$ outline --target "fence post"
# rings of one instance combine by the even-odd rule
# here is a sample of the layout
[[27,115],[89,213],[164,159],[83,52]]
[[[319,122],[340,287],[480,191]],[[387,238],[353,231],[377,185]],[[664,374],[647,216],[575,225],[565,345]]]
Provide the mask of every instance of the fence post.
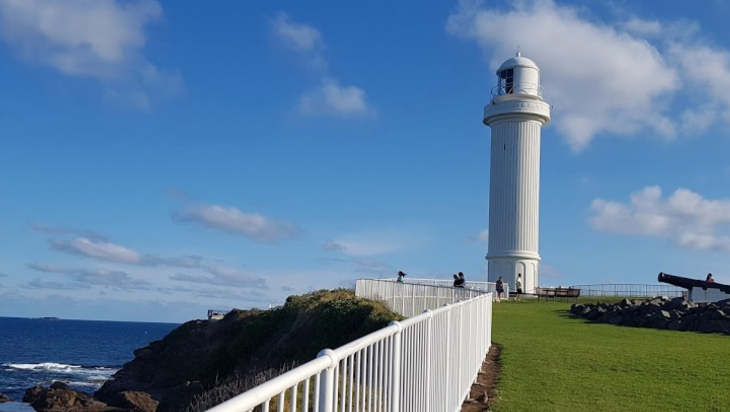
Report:
[[335,399],[335,386],[336,384],[334,374],[334,370],[338,363],[335,352],[330,349],[325,349],[320,351],[317,357],[322,357],[326,356],[330,358],[330,366],[328,366],[324,373],[324,378],[320,385],[320,395],[319,412],[333,412]]
[[[403,291],[401,294],[401,309],[400,314],[403,315],[405,311],[405,298],[406,292],[405,287]],[[408,289],[412,289],[412,286],[409,286]],[[395,299],[394,302],[395,304]]]
[[391,399],[390,412],[399,412],[400,408],[400,402],[401,394],[400,396],[401,378],[401,362],[402,344],[401,342],[402,326],[399,321],[393,321],[388,325],[395,325],[398,330],[393,336],[393,342],[391,350],[392,356],[391,392]]
[[433,357],[432,354],[432,348],[434,336],[433,331],[433,314],[431,310],[425,309],[423,313],[428,313],[427,330],[426,364],[425,381],[426,381],[425,390],[425,401],[426,410],[423,412],[430,412],[431,404],[430,400],[431,398],[431,388],[433,383],[431,380],[431,361]]
[[[446,360],[446,370],[445,377],[446,381],[445,386],[449,389],[451,385],[447,384],[451,377],[450,375],[451,357],[451,347],[450,343],[451,339],[451,314],[452,306],[446,303],[447,308],[446,313],[446,354],[445,358]],[[450,397],[448,393],[444,398],[444,411],[449,405]]]

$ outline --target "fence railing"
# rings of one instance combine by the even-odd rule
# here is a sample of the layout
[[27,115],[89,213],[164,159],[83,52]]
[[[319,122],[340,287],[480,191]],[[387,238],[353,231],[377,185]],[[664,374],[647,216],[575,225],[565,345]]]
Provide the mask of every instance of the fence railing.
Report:
[[653,297],[658,296],[677,297],[686,296],[687,291],[683,288],[667,285],[628,284],[594,284],[592,285],[575,285],[570,287],[574,288],[581,289],[581,296],[627,297]]
[[[334,350],[324,349],[317,358],[221,404],[208,411],[213,412],[256,411],[268,412],[274,408],[278,411],[355,412],[365,411],[410,412],[456,412],[460,409],[491,345],[492,303],[490,294],[477,291],[461,290],[450,295],[452,300],[448,305],[440,307],[440,292],[422,293],[424,288],[446,289],[432,286],[399,284],[400,291],[417,301],[424,294],[435,298],[407,304],[407,310],[425,303],[424,312],[400,322],[393,322],[388,326]],[[388,285],[382,290],[377,284],[394,282],[362,279],[357,281],[356,292],[358,296],[378,298],[384,290],[397,290]],[[472,296],[463,301],[458,300],[468,296]]]
[[381,280],[360,279],[356,280],[356,296],[384,301],[392,310],[404,316],[409,317],[419,314],[425,309],[434,309],[447,304],[473,298],[486,293],[482,290],[428,285],[408,282],[401,283],[391,280]]
[[[465,289],[471,289],[484,291],[493,294],[496,300],[496,283],[494,282],[477,281],[467,280]],[[432,279],[412,278],[407,278],[404,283],[408,283],[447,287],[453,287],[453,280]],[[507,283],[503,283],[504,292],[504,296],[509,296],[509,286]]]

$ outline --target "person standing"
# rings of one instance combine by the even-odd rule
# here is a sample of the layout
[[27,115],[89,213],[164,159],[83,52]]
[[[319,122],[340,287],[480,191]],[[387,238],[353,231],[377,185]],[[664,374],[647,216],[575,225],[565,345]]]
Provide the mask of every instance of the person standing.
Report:
[[465,284],[465,281],[461,272],[458,273],[460,274],[455,274],[453,275],[454,279],[453,287],[460,288],[464,288]]
[[400,271],[399,270],[397,280],[396,282],[400,283],[404,283],[404,277],[407,275],[404,272]]
[[520,300],[520,295],[523,293],[522,288],[522,282],[521,275],[519,272],[518,274],[515,282],[516,292],[514,300],[516,302]]
[[497,303],[501,302],[502,295],[504,291],[503,281],[502,276],[500,276],[496,283],[497,300],[496,298]]

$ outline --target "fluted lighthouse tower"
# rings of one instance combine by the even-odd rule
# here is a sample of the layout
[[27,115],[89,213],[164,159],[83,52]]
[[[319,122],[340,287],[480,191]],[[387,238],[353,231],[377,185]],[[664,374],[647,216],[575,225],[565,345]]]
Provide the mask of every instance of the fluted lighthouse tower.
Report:
[[539,68],[533,61],[518,54],[506,61],[497,70],[497,86],[492,89],[491,101],[484,109],[483,123],[491,128],[491,156],[490,179],[488,263],[488,280],[494,283],[501,275],[514,291],[516,276],[521,274],[524,293],[532,293],[538,284],[538,265],[541,257],[538,252],[539,224],[539,192],[541,127],[550,120],[550,105],[543,100]]

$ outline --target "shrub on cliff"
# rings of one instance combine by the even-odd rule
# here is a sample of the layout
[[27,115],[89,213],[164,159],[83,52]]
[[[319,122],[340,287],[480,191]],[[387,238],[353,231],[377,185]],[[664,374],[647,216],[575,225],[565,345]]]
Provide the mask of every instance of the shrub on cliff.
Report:
[[320,291],[298,296],[290,296],[283,307],[263,312],[254,317],[238,311],[228,315],[240,319],[236,324],[235,336],[228,344],[222,347],[212,363],[207,377],[208,381],[216,375],[227,375],[235,369],[242,372],[247,370],[260,370],[279,367],[288,362],[302,363],[314,358],[319,351],[325,348],[336,348],[385,326],[391,321],[400,317],[389,309],[383,303],[357,298],[351,290],[339,289],[332,291]]

